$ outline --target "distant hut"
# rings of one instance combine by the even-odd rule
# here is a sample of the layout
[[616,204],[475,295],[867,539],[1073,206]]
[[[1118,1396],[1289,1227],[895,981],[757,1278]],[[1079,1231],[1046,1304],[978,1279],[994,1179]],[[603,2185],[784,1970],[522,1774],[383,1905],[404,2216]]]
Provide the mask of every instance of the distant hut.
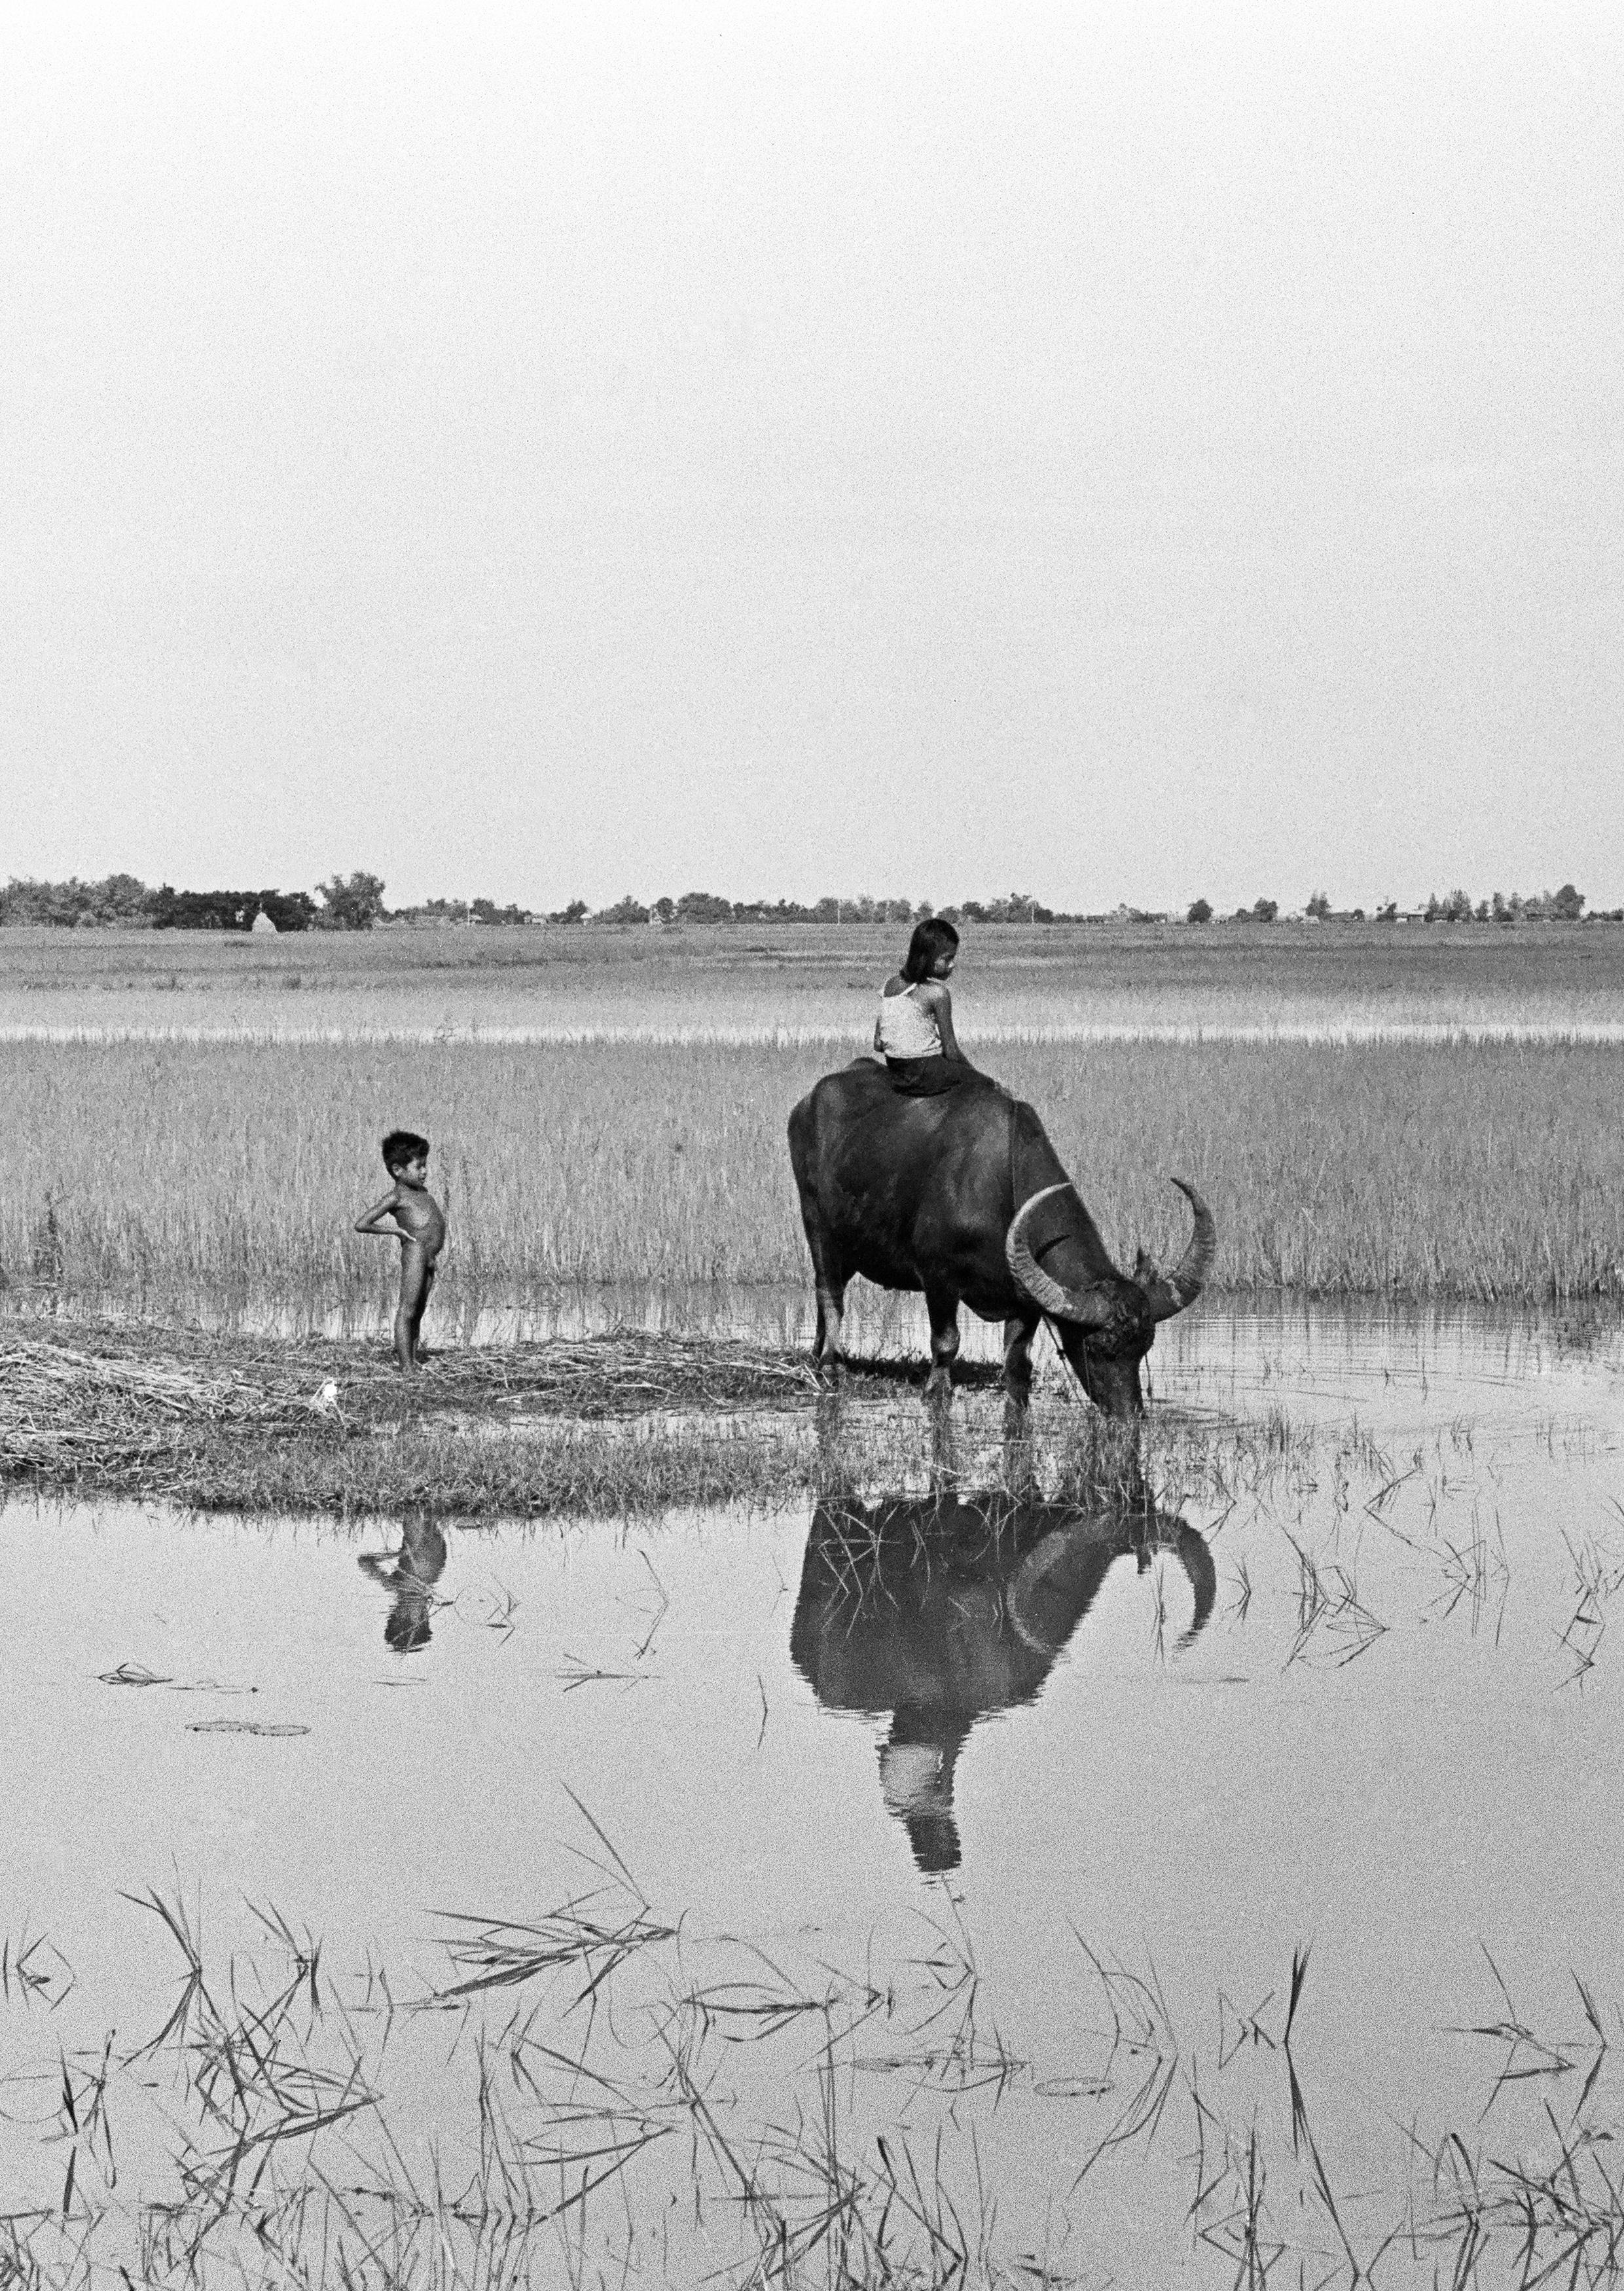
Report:
[[277,927],[261,905],[258,909],[251,927],[252,935],[278,935]]

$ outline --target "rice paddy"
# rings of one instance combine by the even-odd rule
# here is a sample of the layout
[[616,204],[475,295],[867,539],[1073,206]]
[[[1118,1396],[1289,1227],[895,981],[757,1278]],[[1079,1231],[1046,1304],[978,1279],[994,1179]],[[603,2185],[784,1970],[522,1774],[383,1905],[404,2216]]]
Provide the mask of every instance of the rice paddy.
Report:
[[[265,939],[203,932],[0,930],[0,1039],[111,1039],[590,1041],[864,1045],[879,984],[897,961],[904,933],[895,926],[736,926],[673,931],[590,928],[396,929]],[[956,990],[966,1042],[1184,1039],[1624,1039],[1624,926],[1307,925],[967,927]]]
[[[865,1032],[880,941],[832,973],[827,943],[461,932],[249,948],[0,933],[6,1181],[0,1192],[0,1450],[11,1638],[0,1683],[11,1789],[0,1951],[0,2284],[441,2287],[1612,2283],[1624,2274],[1617,1852],[1620,1207],[1613,932],[1428,935],[1414,949],[1306,934],[994,936],[966,959],[959,1004],[981,1060],[1038,1107],[1121,1260],[1181,1241],[1176,1172],[1213,1201],[1223,1247],[1210,1295],[1160,1332],[1142,1435],[1106,1433],[1042,1348],[1031,1415],[1011,1423],[978,1330],[947,1414],[926,1413],[913,1305],[858,1300],[858,1363],[836,1396],[809,1375],[808,1282],[782,1130],[790,1103]],[[349,1231],[382,1182],[376,1139],[396,1121],[426,1130],[454,1236],[412,1386],[387,1364],[393,1258]]]
[[[434,1140],[431,1181],[447,1208],[453,1238],[428,1324],[470,1332],[483,1312],[515,1312],[538,1329],[570,1298],[603,1295],[608,1319],[628,1318],[630,1292],[805,1290],[807,1261],[783,1132],[787,1109],[832,1058],[832,1048],[434,1045],[25,1045],[4,1050],[6,1179],[0,1199],[0,1266],[12,1306],[244,1321],[297,1330],[368,1324],[390,1302],[394,1252],[349,1230],[382,1181],[376,1141],[396,1121]],[[1214,1285],[1233,1292],[1534,1301],[1618,1292],[1624,1284],[1624,1137],[1616,1117],[1620,1053],[1591,1045],[1001,1045],[994,1071],[1037,1108],[1120,1258],[1182,1245],[1173,1173],[1191,1178],[1214,1206],[1221,1239]]]
[[[0,1190],[0,1276],[12,1307],[187,1319],[302,1332],[370,1327],[388,1306],[393,1254],[349,1231],[378,1182],[377,1137],[396,1121],[428,1133],[454,1238],[430,1322],[464,1336],[646,1322],[800,1332],[783,1301],[805,1291],[806,1262],[783,1136],[787,1109],[816,1077],[864,1045],[876,982],[895,953],[883,932],[447,930],[237,942],[209,934],[0,933],[6,1181]],[[1175,1173],[1192,1177],[1217,1208],[1222,1243],[1215,1283],[1234,1293],[1538,1301],[1617,1293],[1624,1277],[1624,1148],[1616,1118],[1624,997],[1624,928],[1537,929],[988,931],[969,939],[959,993],[963,1032],[976,1056],[1038,1108],[1119,1256],[1176,1241]],[[321,1003],[312,1025],[286,1013]]]

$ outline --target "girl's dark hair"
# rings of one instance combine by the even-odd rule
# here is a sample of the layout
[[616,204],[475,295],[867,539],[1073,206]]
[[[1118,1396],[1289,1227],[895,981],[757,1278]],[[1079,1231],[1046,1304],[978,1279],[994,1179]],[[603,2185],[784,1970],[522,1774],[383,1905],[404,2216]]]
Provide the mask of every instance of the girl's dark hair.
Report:
[[902,976],[911,985],[927,979],[937,959],[943,954],[955,952],[959,945],[959,934],[952,924],[940,918],[931,916],[917,924],[912,931],[906,959],[903,966]]
[[426,1158],[430,1150],[429,1141],[417,1134],[400,1129],[390,1131],[382,1140],[382,1156],[386,1169],[390,1173],[421,1157]]

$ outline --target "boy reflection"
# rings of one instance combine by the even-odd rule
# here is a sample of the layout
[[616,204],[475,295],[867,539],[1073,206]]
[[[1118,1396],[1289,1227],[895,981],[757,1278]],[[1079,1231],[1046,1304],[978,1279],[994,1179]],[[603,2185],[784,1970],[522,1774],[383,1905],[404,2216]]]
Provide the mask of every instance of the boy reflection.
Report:
[[1132,1554],[1142,1573],[1157,1550],[1172,1551],[1192,1584],[1194,1614],[1178,1646],[1187,1647],[1208,1621],[1216,1598],[1216,1569],[1202,1538],[1181,1521],[1140,1508],[1088,1509],[1001,1496],[945,1497],[819,1507],[811,1523],[792,1635],[791,1655],[824,1708],[892,1714],[879,1757],[883,1802],[904,1825],[918,1868],[928,1875],[957,1869],[961,1853],[953,1805],[954,1768],[963,1744],[982,1715],[1033,1702],[1116,1562]]
[[432,1517],[417,1511],[403,1517],[401,1548],[393,1552],[360,1554],[358,1564],[372,1579],[393,1591],[393,1604],[384,1626],[384,1643],[396,1652],[405,1653],[424,1647],[430,1640],[434,1590],[446,1564],[447,1550],[445,1536]]

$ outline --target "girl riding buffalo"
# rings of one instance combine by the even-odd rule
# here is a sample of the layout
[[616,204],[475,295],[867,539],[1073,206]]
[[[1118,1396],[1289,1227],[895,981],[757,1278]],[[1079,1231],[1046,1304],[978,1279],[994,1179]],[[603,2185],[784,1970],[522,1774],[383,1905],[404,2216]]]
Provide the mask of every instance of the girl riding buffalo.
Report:
[[959,948],[959,934],[951,923],[932,916],[915,925],[903,969],[886,981],[876,1022],[872,1046],[883,1057],[899,1091],[909,1096],[934,1096],[954,1088],[975,1073],[955,1039],[948,985]]

